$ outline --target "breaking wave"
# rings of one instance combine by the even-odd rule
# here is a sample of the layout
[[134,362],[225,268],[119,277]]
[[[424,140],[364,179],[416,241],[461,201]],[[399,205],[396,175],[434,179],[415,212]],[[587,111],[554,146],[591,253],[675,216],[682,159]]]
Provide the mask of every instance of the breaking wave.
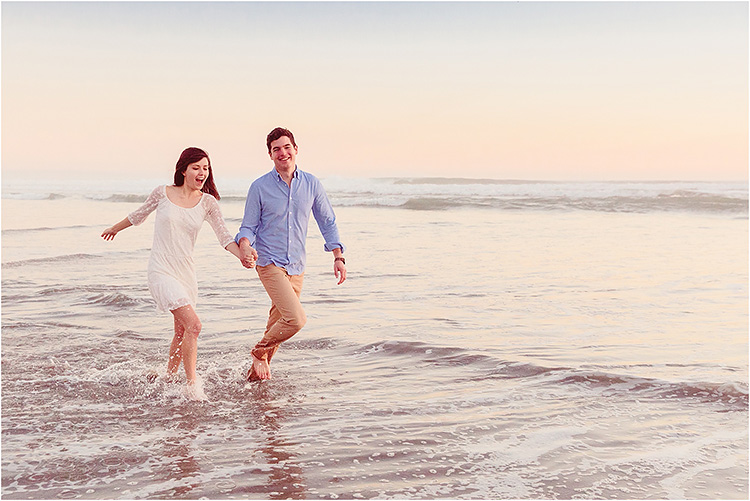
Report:
[[[396,207],[411,210],[445,210],[455,208],[489,208],[501,210],[524,210],[547,211],[582,210],[589,211],[635,213],[647,213],[659,211],[696,212],[738,214],[748,214],[748,199],[697,193],[674,193],[655,196],[639,197],[627,196],[574,198],[566,196],[554,197],[520,197],[516,198],[468,197],[419,197],[411,198]],[[356,206],[383,205],[377,202],[364,201],[360,203],[351,203]]]
[[687,400],[721,405],[724,411],[748,411],[748,386],[746,382],[704,382],[666,381],[654,378],[621,374],[609,371],[566,367],[552,367],[516,361],[501,360],[493,356],[456,347],[435,346],[420,342],[384,341],[353,349],[352,355],[356,357],[380,356],[388,359],[397,358],[408,359],[410,364],[423,364],[433,369],[441,367],[451,368],[470,367],[475,374],[472,379],[476,381],[488,381],[497,379],[512,380],[528,380],[540,385],[556,385],[596,390],[603,396],[666,400]]
[[[748,184],[741,182],[700,182],[678,181],[644,182],[570,182],[453,178],[352,178],[331,177],[320,179],[335,206],[362,207],[387,207],[404,210],[437,211],[461,208],[477,208],[514,211],[567,211],[571,210],[637,213],[673,211],[732,215],[744,217],[748,214]],[[154,187],[162,182],[140,180],[131,184],[116,183],[112,186],[101,185],[40,188],[36,190],[4,190],[3,196],[7,198],[53,200],[70,197],[109,202],[138,204],[143,202]],[[224,180],[218,186],[224,204],[243,204],[252,179],[237,180]]]
[[421,179],[376,179],[365,182],[337,179],[326,180],[324,184],[335,205],[363,207],[389,207],[408,210],[434,211],[462,208],[478,208],[517,211],[527,210],[540,211],[556,211],[579,210],[589,211],[645,213],[660,211],[700,212],[739,215],[748,215],[748,189],[744,183],[718,183],[698,182],[628,183],[622,182],[600,183],[568,183],[533,181],[519,181],[425,178]]

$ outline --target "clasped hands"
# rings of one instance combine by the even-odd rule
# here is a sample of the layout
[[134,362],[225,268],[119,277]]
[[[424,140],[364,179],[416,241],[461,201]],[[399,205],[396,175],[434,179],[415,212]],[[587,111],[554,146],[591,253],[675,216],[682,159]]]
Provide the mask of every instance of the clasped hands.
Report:
[[255,267],[257,261],[258,255],[256,250],[250,246],[246,246],[240,245],[240,261],[244,267],[250,269]]

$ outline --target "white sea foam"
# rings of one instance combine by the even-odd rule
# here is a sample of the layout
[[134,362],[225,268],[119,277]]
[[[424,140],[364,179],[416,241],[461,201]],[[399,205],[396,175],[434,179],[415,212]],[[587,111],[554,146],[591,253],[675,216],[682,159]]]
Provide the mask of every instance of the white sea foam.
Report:
[[196,375],[196,380],[192,383],[187,383],[183,386],[182,393],[186,399],[193,401],[207,401],[208,399],[204,390],[203,380],[200,375]]

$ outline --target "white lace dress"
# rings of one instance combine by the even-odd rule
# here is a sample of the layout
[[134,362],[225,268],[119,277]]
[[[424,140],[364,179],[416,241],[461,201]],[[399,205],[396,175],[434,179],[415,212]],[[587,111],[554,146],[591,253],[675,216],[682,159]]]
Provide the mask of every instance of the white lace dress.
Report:
[[129,221],[134,225],[138,225],[145,221],[149,214],[156,210],[154,235],[148,268],[148,283],[149,289],[160,311],[170,311],[188,305],[196,306],[198,290],[194,262],[192,256],[196,239],[203,222],[208,220],[223,248],[234,241],[225,224],[217,201],[211,194],[203,193],[201,199],[197,205],[191,208],[183,208],[170,201],[166,194],[166,185],[155,188],[142,206],[128,215]]

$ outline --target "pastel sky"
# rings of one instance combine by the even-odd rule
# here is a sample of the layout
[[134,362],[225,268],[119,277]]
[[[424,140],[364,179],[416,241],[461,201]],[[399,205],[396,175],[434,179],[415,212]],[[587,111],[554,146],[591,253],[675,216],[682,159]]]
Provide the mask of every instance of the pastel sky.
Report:
[[2,2],[2,176],[6,180],[43,174],[79,178],[169,177],[181,150],[189,145],[205,148],[222,175],[256,177],[272,167],[265,148],[265,135],[278,124],[294,131],[299,147],[298,166],[320,176],[430,176],[517,179],[582,180],[746,180],[748,172],[748,2],[327,2],[79,2]]

